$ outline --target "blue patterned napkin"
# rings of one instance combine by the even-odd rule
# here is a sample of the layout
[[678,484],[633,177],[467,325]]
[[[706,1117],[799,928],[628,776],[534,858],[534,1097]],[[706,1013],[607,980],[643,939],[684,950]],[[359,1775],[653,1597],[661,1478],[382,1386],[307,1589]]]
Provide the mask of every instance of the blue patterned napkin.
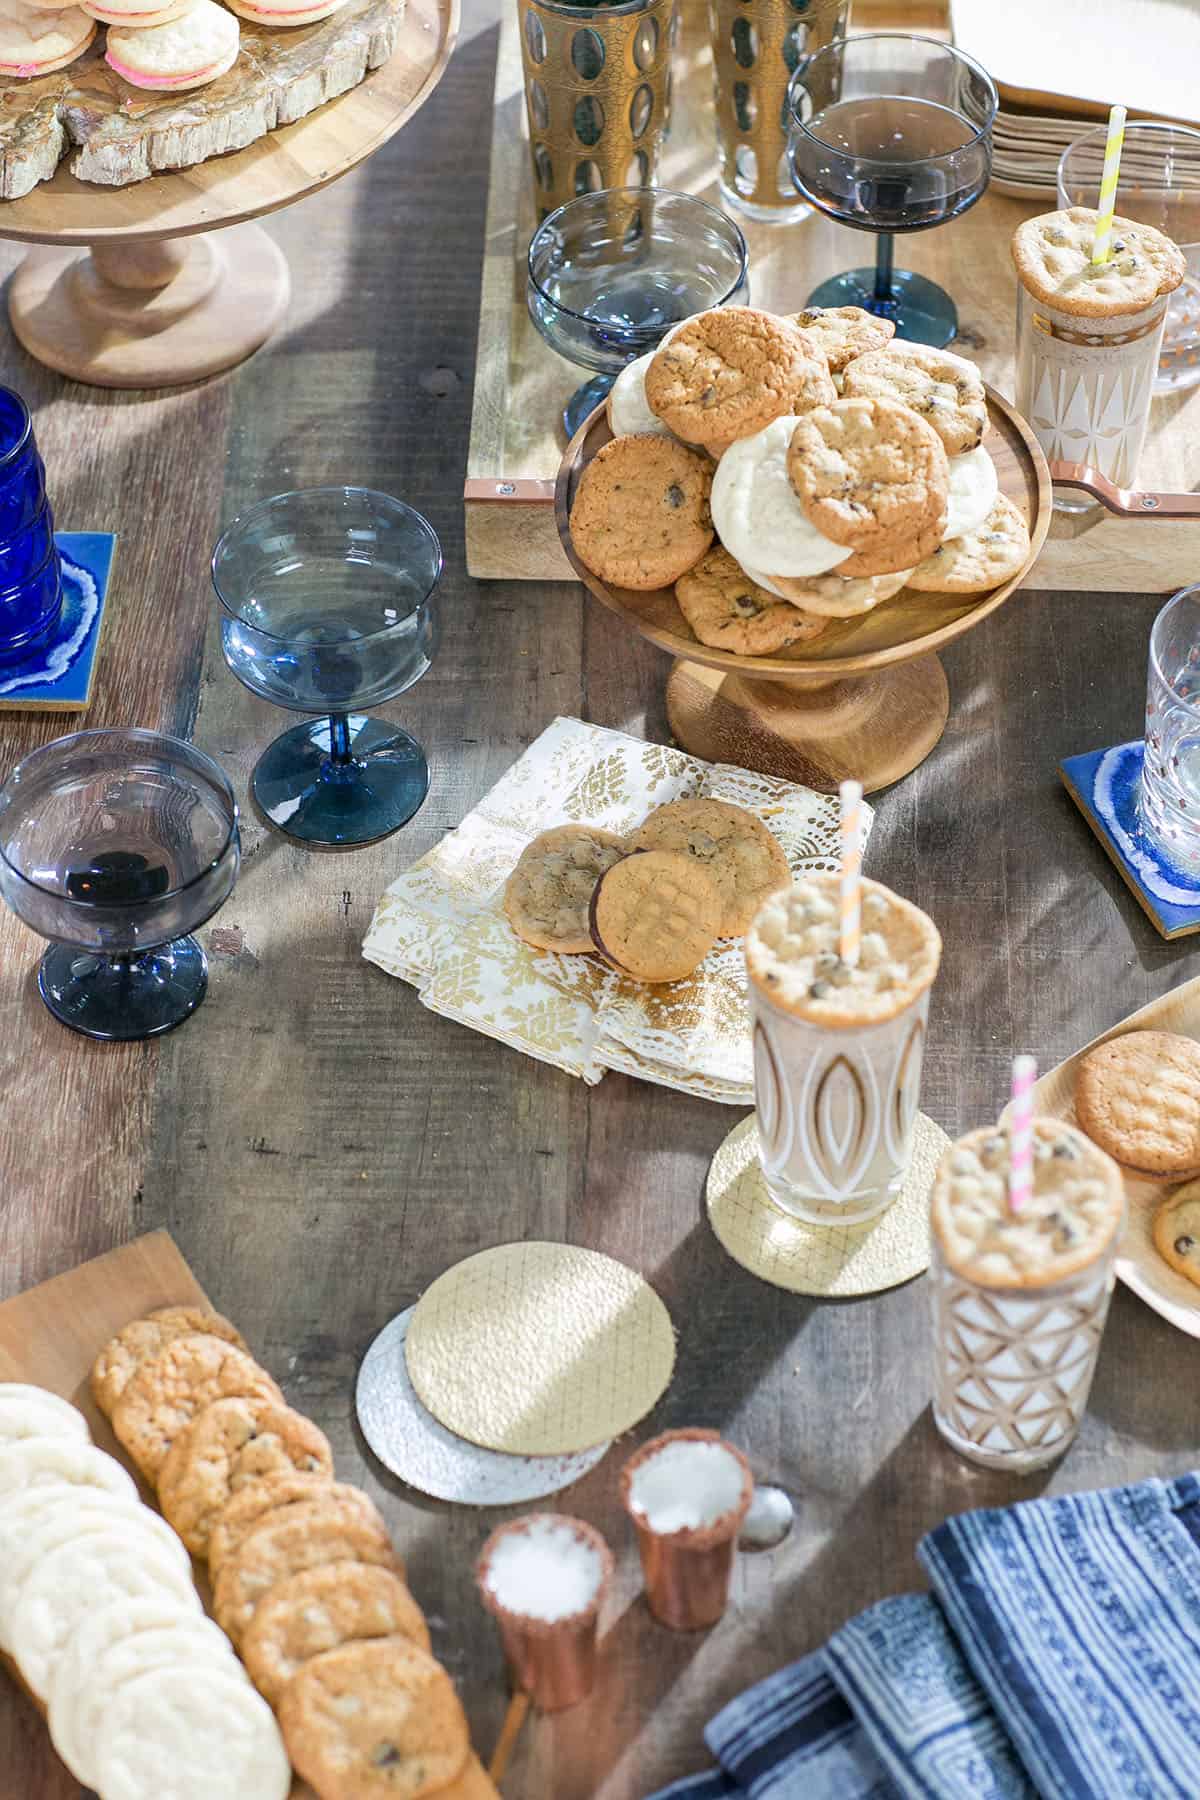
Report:
[[1038,1800],[1196,1800],[1200,1784],[1200,1477],[1191,1473],[1169,1484],[1153,1479],[1132,1486],[959,1515],[929,1534],[918,1550],[937,1596],[904,1596],[871,1608],[834,1635],[828,1646],[739,1696],[711,1722],[704,1737],[720,1768],[668,1788],[657,1800]]
[[966,1514],[948,1520],[924,1540],[918,1552],[964,1655],[986,1690],[1037,1790],[1049,1800],[1193,1800],[1200,1791],[1200,1477],[1190,1473],[1169,1484],[1153,1479],[1131,1486]]

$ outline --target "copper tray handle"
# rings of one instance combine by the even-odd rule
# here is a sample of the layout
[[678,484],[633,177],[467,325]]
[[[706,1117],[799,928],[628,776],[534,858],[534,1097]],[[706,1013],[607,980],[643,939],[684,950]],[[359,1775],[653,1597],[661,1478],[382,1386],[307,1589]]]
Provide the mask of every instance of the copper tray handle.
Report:
[[1087,465],[1053,460],[1048,467],[1054,485],[1081,489],[1088,493],[1111,513],[1122,518],[1154,519],[1159,518],[1200,520],[1200,493],[1168,493],[1120,489],[1097,470]]

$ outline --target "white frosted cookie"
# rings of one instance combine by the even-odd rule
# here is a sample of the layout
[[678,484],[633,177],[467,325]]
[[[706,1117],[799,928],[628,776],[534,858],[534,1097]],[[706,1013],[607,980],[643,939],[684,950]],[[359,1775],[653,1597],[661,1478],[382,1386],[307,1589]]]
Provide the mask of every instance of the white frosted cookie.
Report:
[[0,1507],[5,1496],[25,1488],[53,1483],[61,1485],[99,1488],[135,1501],[138,1497],[133,1479],[116,1460],[94,1446],[63,1438],[27,1438],[0,1450]]
[[770,589],[794,606],[823,617],[846,618],[861,616],[897,594],[908,584],[912,570],[901,570],[886,575],[847,577],[834,573],[813,577],[793,578],[771,576]]
[[278,6],[256,6],[249,0],[226,0],[231,10],[249,22],[273,28],[289,28],[316,22],[334,13],[345,4],[345,0],[325,0],[321,3],[304,8],[286,8]]
[[97,21],[117,27],[148,29],[169,22],[184,15],[195,4],[197,0],[114,0],[111,5],[104,0],[80,0],[81,10]]
[[95,1489],[39,1487],[22,1497],[38,1504],[0,1522],[0,1648],[7,1647],[10,1627],[24,1584],[42,1558],[62,1545],[90,1535],[120,1532],[135,1555],[144,1546],[157,1547],[191,1579],[191,1561],[181,1541],[160,1516],[144,1505]]
[[945,538],[959,538],[981,526],[987,518],[997,497],[999,486],[996,468],[986,447],[980,444],[975,450],[948,458],[949,490]]
[[171,1770],[170,1800],[287,1800],[292,1780],[291,1768],[273,1712],[242,1675],[202,1664],[152,1670],[128,1681],[117,1691],[103,1719],[95,1755],[97,1784],[105,1800],[162,1800],[164,1768]]
[[68,1693],[83,1685],[94,1664],[114,1645],[146,1631],[165,1629],[198,1622],[200,1616],[191,1604],[164,1588],[139,1598],[120,1597],[101,1603],[78,1623],[69,1643],[51,1670],[47,1699],[50,1705],[65,1705]]
[[148,1540],[131,1548],[126,1533],[88,1535],[63,1545],[44,1557],[25,1581],[11,1619],[12,1650],[25,1681],[39,1698],[48,1694],[53,1669],[82,1620],[97,1607],[126,1597],[134,1599],[166,1590],[180,1601],[180,1609],[201,1613],[201,1602],[191,1579],[166,1552]]
[[619,374],[609,395],[607,406],[609,424],[614,436],[651,433],[669,437],[673,435],[665,424],[650,408],[645,395],[645,374],[655,354],[656,349],[628,364]]
[[910,575],[908,585],[917,591],[961,596],[987,592],[1019,573],[1030,553],[1030,536],[1022,513],[1008,497],[999,493],[987,518],[981,526],[959,538],[948,539]]
[[85,1443],[91,1440],[86,1418],[78,1408],[51,1391],[29,1384],[0,1384],[0,1447],[33,1437],[73,1439]]
[[185,15],[151,29],[109,28],[105,60],[129,84],[146,89],[177,91],[187,90],[210,83],[229,70],[237,59],[239,44],[239,26],[233,14],[212,0],[197,0]]
[[8,78],[28,79],[43,75],[73,63],[88,48],[96,33],[95,22],[75,6],[56,11],[32,10],[0,15],[0,74]]
[[751,436],[738,440],[722,456],[713,479],[710,502],[713,524],[722,543],[743,567],[766,568],[772,573],[792,576],[824,574],[851,556],[852,548],[831,542],[809,520],[788,477],[788,451],[799,417],[787,414]]
[[201,1615],[183,1618],[170,1625],[144,1630],[112,1643],[81,1676],[73,1688],[57,1676],[51,1689],[48,1723],[55,1749],[77,1779],[87,1787],[98,1786],[96,1754],[104,1718],[121,1686],[154,1669],[166,1667],[186,1668],[215,1667],[248,1681],[225,1634],[211,1620]]

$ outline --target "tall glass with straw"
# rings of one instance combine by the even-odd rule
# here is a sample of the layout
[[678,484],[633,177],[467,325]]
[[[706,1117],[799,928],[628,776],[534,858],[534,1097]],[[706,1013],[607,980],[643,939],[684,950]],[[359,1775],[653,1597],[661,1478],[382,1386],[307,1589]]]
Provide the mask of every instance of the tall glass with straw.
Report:
[[1013,1063],[1011,1101],[1005,1123],[972,1132],[946,1150],[931,1198],[932,1246],[930,1273],[934,1343],[934,1420],[943,1439],[972,1463],[1021,1474],[1042,1468],[1065,1452],[1079,1430],[1094,1372],[1114,1280],[1114,1262],[1125,1218],[1123,1182],[1117,1165],[1073,1125],[1035,1114],[1036,1064],[1031,1056],[1018,1056]]
[[[1024,222],[1013,237],[1013,253],[1018,276],[1016,404],[1036,433],[1048,458],[1089,466],[1122,488],[1133,487],[1147,429],[1169,299],[1186,266],[1180,255],[1175,276],[1169,240],[1149,226],[1135,227],[1138,237],[1114,213],[1124,132],[1125,108],[1111,108],[1097,209],[1073,208]],[[1062,512],[1084,512],[1096,503],[1075,489],[1055,490],[1054,506]],[[1146,275],[1158,265],[1162,272],[1160,285]]]
[[841,852],[839,868],[813,872],[764,903],[747,933],[746,952],[753,1027],[755,1093],[761,1161],[768,1191],[780,1209],[813,1225],[864,1225],[900,1197],[908,1169],[917,1110],[930,992],[940,961],[941,939],[931,919],[911,903],[861,874],[863,830],[862,788],[846,781],[840,792]]

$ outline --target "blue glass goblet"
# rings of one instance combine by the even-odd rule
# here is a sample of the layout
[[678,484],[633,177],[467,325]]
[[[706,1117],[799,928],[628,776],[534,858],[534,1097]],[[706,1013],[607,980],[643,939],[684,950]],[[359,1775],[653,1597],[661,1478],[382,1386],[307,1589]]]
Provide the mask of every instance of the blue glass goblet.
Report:
[[689,194],[662,189],[615,188],[584,195],[551,212],[534,235],[528,251],[527,306],[534,325],[548,344],[568,360],[599,373],[574,393],[562,416],[568,440],[607,394],[624,366],[656,348],[673,325],[701,311],[749,300],[748,253],[743,233],[727,215]]
[[95,1039],[130,1040],[159,1035],[191,1016],[207,990],[207,961],[193,932],[222,906],[234,887],[240,860],[237,805],[227,777],[210,757],[180,740],[141,729],[90,730],[54,741],[25,757],[0,788],[0,891],[17,917],[52,944],[40,962],[39,989],[46,1006],[65,1026]]
[[285,834],[318,846],[352,846],[380,839],[406,823],[424,802],[429,786],[428,762],[419,743],[399,727],[358,710],[393,699],[426,674],[436,650],[437,625],[433,599],[442,569],[441,545],[430,523],[405,503],[364,487],[330,487],[281,495],[258,504],[236,519],[215,546],[211,572],[222,610],[222,646],[228,668],[250,691],[293,711],[324,716],[291,728],[267,747],[252,775],[252,792],[261,811]]
[[51,638],[62,609],[61,566],[53,535],[53,516],[45,493],[44,468],[36,448],[31,417],[21,397],[11,390],[0,387],[0,664],[28,656]]
[[961,215],[980,199],[990,179],[993,125],[999,100],[991,78],[981,66],[943,41],[902,33],[858,35],[831,43],[798,66],[789,89],[789,160],[796,189],[828,218],[876,234],[876,267],[847,271],[821,283],[808,298],[808,306],[855,305],[894,322],[898,337],[940,347],[957,335],[957,313],[953,300],[938,284],[912,271],[894,268],[894,235],[932,228]]

